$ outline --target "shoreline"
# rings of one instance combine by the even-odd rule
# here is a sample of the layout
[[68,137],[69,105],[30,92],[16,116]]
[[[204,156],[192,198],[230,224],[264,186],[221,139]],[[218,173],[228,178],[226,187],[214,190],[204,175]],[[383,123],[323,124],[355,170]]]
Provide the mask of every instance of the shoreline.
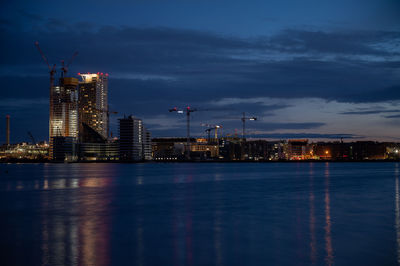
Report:
[[87,161],[65,162],[59,162],[39,160],[38,161],[32,160],[10,160],[4,161],[0,160],[0,164],[81,164],[79,163],[86,164],[104,163],[109,164],[143,164],[156,163],[154,164],[171,163],[328,163],[326,162],[333,163],[381,163],[396,162],[400,162],[400,159],[396,160],[389,159],[391,160],[384,159],[386,160],[283,160],[265,161],[263,160],[259,161],[249,160],[206,160],[202,161],[194,160],[181,160],[183,161],[176,160],[154,161],[156,160],[146,161]]

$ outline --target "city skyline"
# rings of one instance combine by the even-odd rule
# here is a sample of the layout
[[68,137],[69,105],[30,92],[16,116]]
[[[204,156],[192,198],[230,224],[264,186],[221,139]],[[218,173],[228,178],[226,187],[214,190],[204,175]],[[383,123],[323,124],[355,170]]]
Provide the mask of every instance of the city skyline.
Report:
[[[353,140],[399,141],[400,97],[400,56],[398,44],[400,39],[400,6],[393,1],[341,1],[340,5],[326,4],[311,1],[307,8],[291,1],[275,2],[254,6],[239,2],[235,5],[222,1],[213,5],[212,12],[208,12],[209,3],[173,1],[167,3],[119,2],[112,7],[101,1],[93,7],[93,14],[84,13],[91,3],[84,3],[78,8],[71,3],[55,9],[51,2],[43,1],[34,4],[27,2],[24,6],[10,2],[5,4],[0,25],[3,49],[8,51],[0,65],[0,79],[3,85],[0,95],[0,113],[11,116],[11,143],[30,140],[26,132],[30,130],[37,140],[48,140],[48,76],[47,69],[33,45],[38,40],[50,63],[56,65],[60,76],[60,60],[69,58],[76,49],[80,52],[70,67],[69,76],[76,77],[78,72],[109,72],[109,108],[120,113],[110,119],[111,132],[117,133],[117,118],[132,114],[141,118],[155,137],[185,136],[185,117],[168,113],[169,108],[190,106],[202,110],[193,114],[191,131],[193,136],[205,136],[204,128],[199,124],[222,124],[224,133],[241,132],[241,113],[258,116],[258,121],[247,125],[248,135],[273,139],[301,138],[337,140],[341,138]],[[5,142],[5,123],[0,123],[0,139]],[[94,13],[121,14],[99,19]],[[290,4],[292,9],[285,9],[283,4]],[[155,5],[161,9],[152,10]],[[197,16],[189,15],[195,11]]]

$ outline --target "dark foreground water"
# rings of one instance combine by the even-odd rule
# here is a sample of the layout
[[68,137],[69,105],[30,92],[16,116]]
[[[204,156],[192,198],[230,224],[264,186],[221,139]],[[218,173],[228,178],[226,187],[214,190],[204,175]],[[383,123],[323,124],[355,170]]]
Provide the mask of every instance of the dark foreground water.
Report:
[[400,205],[399,188],[400,164],[393,163],[194,163],[171,164],[38,164],[0,165],[0,265],[241,265],[397,265],[400,257]]

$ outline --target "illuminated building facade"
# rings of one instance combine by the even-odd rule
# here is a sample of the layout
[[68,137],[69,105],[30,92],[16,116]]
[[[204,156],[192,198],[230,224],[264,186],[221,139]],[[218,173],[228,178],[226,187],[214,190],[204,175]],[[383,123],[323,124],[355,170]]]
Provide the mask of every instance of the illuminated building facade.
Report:
[[113,161],[118,160],[119,156],[119,144],[116,142],[108,142],[106,143],[80,143],[78,146],[78,156],[79,160],[84,161]]
[[95,74],[95,73],[79,74],[82,79],[79,83],[79,127],[80,134],[84,131],[83,124],[87,125],[94,130],[104,138],[107,139],[108,135],[108,74],[99,73]]
[[51,88],[50,103],[49,135],[50,137],[50,157],[53,158],[53,154],[54,148],[53,143],[55,137],[65,137],[78,138],[78,110],[77,106],[78,96],[78,79],[69,77],[60,78],[58,86],[54,86]]
[[312,153],[311,152],[312,150],[308,144],[308,140],[306,139],[294,139],[288,141],[288,159],[291,160],[302,160],[309,159]]

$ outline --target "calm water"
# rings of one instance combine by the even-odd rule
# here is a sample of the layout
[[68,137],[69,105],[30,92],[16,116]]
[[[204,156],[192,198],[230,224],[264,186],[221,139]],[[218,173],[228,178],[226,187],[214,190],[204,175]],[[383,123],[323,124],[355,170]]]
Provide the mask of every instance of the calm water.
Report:
[[40,164],[0,165],[0,245],[2,265],[242,265],[396,265],[400,257],[400,203],[399,188],[400,164],[394,163],[248,163],[222,163],[172,164]]

